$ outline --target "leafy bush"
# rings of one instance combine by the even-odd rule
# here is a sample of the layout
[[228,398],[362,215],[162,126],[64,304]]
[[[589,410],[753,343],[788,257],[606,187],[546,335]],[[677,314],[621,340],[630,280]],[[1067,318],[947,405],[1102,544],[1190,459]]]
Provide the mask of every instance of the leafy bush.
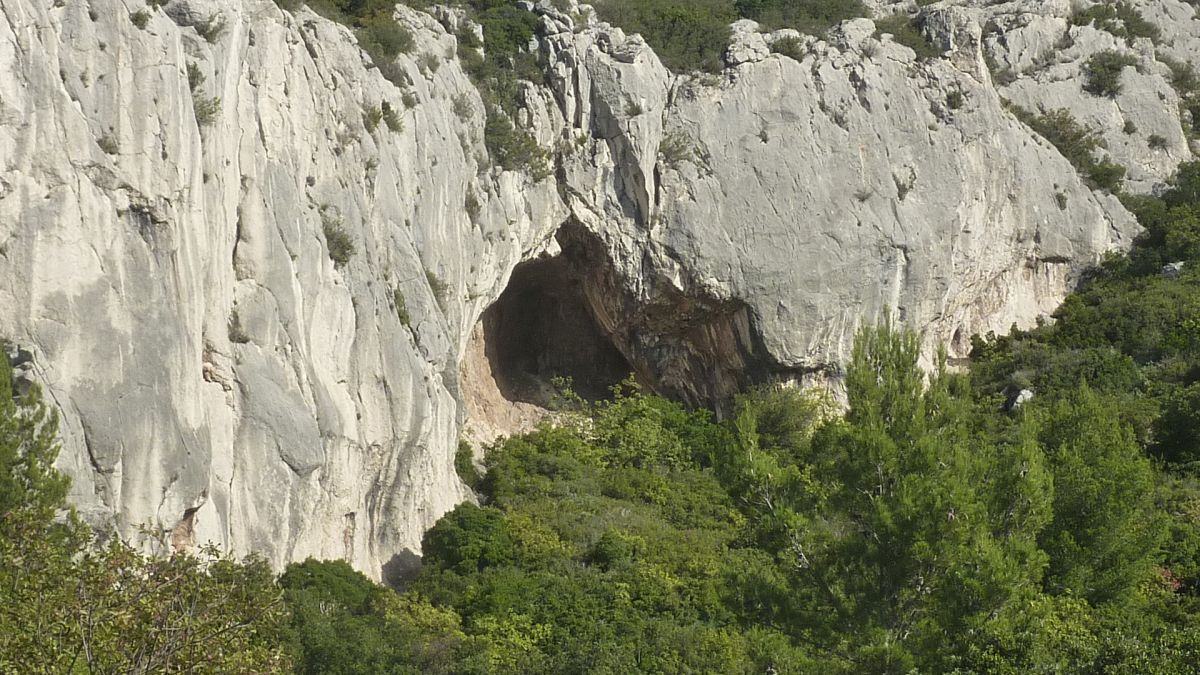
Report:
[[1112,192],[1118,191],[1125,174],[1125,168],[1110,161],[1096,159],[1096,153],[1100,145],[1099,137],[1095,132],[1082,126],[1066,109],[1058,109],[1042,115],[1036,115],[1013,106],[1014,115],[1057,148],[1062,155],[1084,176],[1086,182],[1094,189],[1102,189]]
[[1121,76],[1124,69],[1137,64],[1137,59],[1133,56],[1113,50],[1107,50],[1094,55],[1084,64],[1083,72],[1085,77],[1084,90],[1095,95],[1113,97],[1121,92]]
[[467,441],[461,440],[456,451],[455,458],[455,466],[456,472],[460,479],[467,485],[473,489],[477,489],[481,481],[481,477],[475,466],[473,449]]
[[730,0],[607,0],[597,6],[601,18],[628,31],[642,34],[666,66],[675,72],[701,71],[718,72],[722,69],[724,52],[729,42],[730,31],[729,26],[738,16]]
[[150,14],[144,10],[139,10],[130,14],[130,20],[138,29],[145,29],[150,18]]
[[216,120],[220,113],[221,107],[221,99],[218,97],[207,97],[193,93],[193,112],[198,125],[202,127],[211,125]]
[[320,210],[323,232],[325,238],[329,256],[336,266],[340,268],[347,264],[355,251],[355,246],[349,234],[345,231],[342,221],[330,207],[324,204]]
[[411,321],[411,317],[408,310],[405,297],[399,287],[394,287],[392,293],[393,308],[400,322],[405,326],[409,326]]
[[1137,10],[1129,2],[1121,1],[1109,4],[1097,4],[1082,11],[1076,12],[1072,17],[1072,24],[1079,26],[1093,24],[1098,28],[1126,40],[1144,37],[1157,42],[1161,34],[1157,26],[1145,20]]
[[896,14],[876,21],[876,36],[890,32],[896,42],[912,49],[919,59],[929,59],[941,56],[941,51],[926,38],[918,23],[902,14]]
[[802,41],[796,37],[785,37],[775,41],[771,45],[771,52],[778,53],[798,61],[802,61],[804,54],[804,49]]
[[516,128],[502,110],[494,109],[489,112],[484,129],[484,137],[485,145],[491,157],[503,169],[512,171],[527,170],[535,181],[540,181],[549,176],[551,172],[548,154],[530,134]]
[[869,12],[861,0],[735,0],[734,4],[739,16],[753,19],[771,28],[790,27],[809,33],[819,33],[842,21],[859,17],[869,16]]
[[195,26],[198,34],[210,43],[216,43],[226,30],[226,21],[223,15],[219,13],[214,13],[205,20]]
[[397,112],[388,101],[383,101],[381,104],[382,119],[390,131],[397,133],[403,131],[404,127],[403,121]]
[[378,56],[382,60],[391,60],[403,53],[409,53],[414,45],[414,39],[411,33],[407,28],[400,25],[387,13],[378,13],[362,18],[359,22],[360,28],[358,32],[360,43],[368,53],[372,55],[373,60]]

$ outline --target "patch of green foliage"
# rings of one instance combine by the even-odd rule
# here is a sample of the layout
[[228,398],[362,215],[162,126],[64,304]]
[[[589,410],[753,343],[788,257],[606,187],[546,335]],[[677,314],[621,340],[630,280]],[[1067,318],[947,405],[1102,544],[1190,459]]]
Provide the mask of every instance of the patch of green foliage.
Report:
[[802,61],[804,54],[803,42],[798,38],[793,36],[777,40],[771,44],[771,52],[778,53],[797,61]]
[[11,378],[0,377],[0,672],[289,672],[291,663],[286,650],[286,613],[270,567],[261,559],[234,560],[208,547],[197,552],[148,557],[113,537],[106,543],[96,538],[65,503],[69,481],[52,466],[58,453],[56,416],[33,387],[26,395],[14,396]]
[[929,59],[941,56],[941,51],[926,38],[917,21],[902,14],[895,14],[876,21],[877,36],[886,33],[890,33],[896,42],[912,49],[919,59]]
[[1085,79],[1084,90],[1098,96],[1114,97],[1121,92],[1121,76],[1125,68],[1137,64],[1137,60],[1134,56],[1113,50],[1107,50],[1093,55],[1084,65],[1083,72]]
[[1158,197],[1128,197],[1125,201],[1145,228],[1128,256],[1111,257],[1089,275],[1081,287],[1056,310],[1054,323],[1031,331],[978,340],[975,346],[976,368],[982,388],[995,395],[1011,394],[1015,387],[1027,387],[1051,397],[1084,381],[1095,390],[1124,399],[1120,413],[1153,455],[1172,464],[1185,465],[1200,460],[1200,428],[1191,422],[1200,419],[1200,300],[1200,162],[1183,163],[1168,190]]
[[723,55],[729,41],[730,33],[729,24],[738,19],[732,0],[607,0],[596,7],[603,19],[628,31],[642,34],[665,65],[676,73],[697,70],[718,73],[723,67]]
[[602,19],[627,31],[641,33],[667,67],[677,72],[701,71],[718,73],[723,67],[723,56],[729,42],[729,24],[740,18],[754,19],[768,28],[788,27],[815,34],[823,32],[840,21],[869,15],[860,0],[603,0],[595,4]]
[[477,488],[481,481],[481,477],[475,465],[474,458],[474,451],[470,443],[465,440],[460,440],[455,456],[455,465],[456,473],[463,482],[473,489]]
[[1156,58],[1170,69],[1172,86],[1180,97],[1180,108],[1182,127],[1193,137],[1200,136],[1200,77],[1191,63],[1176,60],[1164,54],[1158,54]]
[[[354,31],[361,48],[370,55],[373,63],[388,80],[400,88],[407,84],[407,77],[394,61],[399,54],[408,53],[414,45],[414,38],[409,30],[395,21],[393,14],[396,3],[388,0],[308,0],[304,2],[297,0],[275,0],[277,5],[286,10],[292,11],[302,4],[325,17],[351,27]],[[425,5],[423,3],[413,1],[405,4]]]
[[842,21],[854,18],[868,16],[869,12],[861,0],[735,0],[734,5],[739,16],[755,20],[769,28],[794,28],[807,33],[817,34]]
[[1094,24],[1096,28],[1106,31],[1117,37],[1129,40],[1136,38],[1147,38],[1157,42],[1162,35],[1158,27],[1146,20],[1142,16],[1132,4],[1123,0],[1104,4],[1097,4],[1076,13],[1072,16],[1072,24],[1079,26]]
[[1093,189],[1103,189],[1114,193],[1119,191],[1125,174],[1125,167],[1108,160],[1097,158],[1097,151],[1100,147],[1099,134],[1081,125],[1065,108],[1038,115],[1015,106],[1009,106],[1015,116],[1057,148],[1071,163]]
[[[527,171],[536,182],[551,176],[550,155],[529,132],[513,123],[520,107],[522,80],[540,84],[544,79],[536,55],[529,52],[527,46],[534,36],[538,24],[537,15],[519,8],[506,0],[470,0],[467,4],[472,11],[471,18],[482,26],[485,41],[481,45],[473,33],[466,31],[459,34],[459,59],[482,96],[487,117],[484,130],[485,145],[493,161],[504,170]],[[454,108],[461,118],[470,111],[456,103]]]
[[322,223],[322,228],[330,258],[334,263],[336,267],[342,267],[348,263],[356,250],[352,239],[346,231],[342,220],[329,205],[322,205],[320,212]]
[[[927,375],[918,367],[919,339],[882,326],[861,331],[845,378],[849,409],[843,418],[826,401],[791,389],[768,388],[739,397],[732,418],[722,423],[626,385],[612,398],[489,449],[478,505],[460,505],[425,535],[423,568],[385,601],[361,581],[344,589],[348,569],[311,589],[339,610],[305,614],[303,631],[340,636],[340,640],[301,640],[373,656],[369,669],[418,667],[430,672],[835,672],[1096,672],[1110,668],[1184,674],[1200,651],[1194,554],[1200,545],[1200,492],[1189,478],[1166,481],[1142,451],[1119,396],[1075,382],[1006,414],[985,384],[941,369]],[[410,628],[416,610],[437,619],[428,639]],[[336,661],[302,654],[304,672],[320,672]],[[408,615],[378,609],[408,607]]]
[[402,325],[409,326],[411,321],[411,317],[407,307],[407,302],[400,288],[394,287],[392,293],[393,307],[399,320]]

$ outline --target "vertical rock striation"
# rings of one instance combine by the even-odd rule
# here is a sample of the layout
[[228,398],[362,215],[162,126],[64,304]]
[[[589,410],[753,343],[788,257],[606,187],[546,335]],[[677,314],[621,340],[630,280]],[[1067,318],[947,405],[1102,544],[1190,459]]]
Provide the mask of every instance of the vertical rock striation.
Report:
[[[136,539],[143,525],[177,548],[205,541],[266,555],[276,566],[308,556],[343,558],[377,578],[406,565],[426,527],[469,493],[453,473],[454,448],[468,414],[496,434],[537,417],[528,401],[506,401],[489,354],[510,352],[480,343],[481,319],[523,261],[542,260],[519,284],[564,284],[546,294],[561,317],[579,316],[581,302],[615,351],[594,347],[656,389],[694,404],[720,407],[738,387],[763,379],[835,376],[858,326],[891,314],[961,357],[973,332],[1030,323],[1056,306],[1083,268],[1129,242],[1137,227],[1115,198],[1088,190],[1065,158],[1006,111],[1000,94],[1019,97],[1021,79],[999,91],[983,62],[1001,49],[979,8],[946,3],[923,10],[947,57],[923,62],[863,19],[845,23],[824,40],[804,37],[798,59],[771,52],[770,44],[794,33],[759,34],[751,21],[738,23],[726,70],[719,75],[672,75],[645,43],[572,4],[562,13],[542,2],[537,48],[547,83],[525,86],[517,122],[553,152],[555,173],[546,181],[492,167],[483,139],[484,103],[456,59],[457,39],[443,24],[469,26],[452,10],[395,10],[416,41],[384,78],[344,28],[303,9],[286,13],[268,0],[173,0],[160,11],[117,0],[61,3],[0,0],[0,335],[32,355],[32,372],[62,412],[64,448],[60,464],[74,479],[72,498],[90,519]],[[1015,64],[1048,38],[1018,22],[1004,52]],[[572,363],[568,354],[542,358],[525,350],[520,357],[538,365]],[[565,334],[579,345],[599,345],[590,332]]]

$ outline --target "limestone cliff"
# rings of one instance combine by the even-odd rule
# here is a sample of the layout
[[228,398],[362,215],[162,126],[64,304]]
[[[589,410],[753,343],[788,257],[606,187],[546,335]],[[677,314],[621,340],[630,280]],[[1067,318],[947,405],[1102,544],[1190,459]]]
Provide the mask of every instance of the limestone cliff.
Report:
[[[401,90],[374,68],[349,31],[304,9],[286,13],[269,0],[176,0],[148,10],[138,0],[0,1],[0,336],[32,355],[31,378],[43,384],[63,415],[63,466],[74,478],[73,499],[94,523],[113,523],[129,538],[144,524],[177,547],[205,541],[265,554],[276,564],[311,556],[345,558],[375,577],[406,564],[427,525],[470,494],[453,473],[453,454],[464,424],[486,437],[536,420],[552,374],[576,374],[578,386],[601,388],[632,369],[650,387],[695,404],[719,406],[740,386],[762,379],[835,377],[857,327],[889,313],[962,357],[972,333],[1032,322],[1055,307],[1083,268],[1130,242],[1137,226],[1113,196],[1088,190],[1066,159],[1007,111],[1003,99],[1080,101],[1078,69],[1051,75],[1036,53],[1059,29],[1074,31],[1059,12],[947,2],[924,8],[926,29],[946,50],[946,57],[924,61],[862,19],[845,23],[824,40],[804,37],[791,57],[772,52],[770,44],[793,33],[763,34],[739,22],[721,75],[673,75],[640,38],[598,22],[587,8],[537,6],[542,25],[535,45],[547,83],[524,87],[518,123],[553,153],[554,174],[543,180],[492,166],[483,140],[484,104],[457,59],[457,11],[396,9],[416,43],[395,65],[410,84]],[[1163,162],[1108,146],[1145,190],[1191,153],[1179,130]],[[998,86],[985,63],[1037,61],[1027,75]],[[1179,120],[1177,99],[1137,102],[1139,116]],[[1160,0],[1162,12],[1181,12],[1175,0]],[[1134,106],[1123,98],[1095,105]]]

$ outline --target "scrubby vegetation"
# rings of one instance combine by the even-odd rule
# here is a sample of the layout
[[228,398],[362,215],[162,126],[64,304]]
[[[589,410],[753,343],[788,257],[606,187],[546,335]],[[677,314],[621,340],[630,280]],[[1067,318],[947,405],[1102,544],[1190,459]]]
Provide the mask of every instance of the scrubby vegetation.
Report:
[[926,59],[935,58],[941,55],[941,50],[927,40],[916,21],[902,14],[896,14],[876,21],[877,35],[890,33],[896,42],[912,49],[919,59]]
[[102,542],[64,506],[69,482],[52,467],[57,454],[56,419],[34,388],[28,394],[14,397],[10,377],[0,377],[0,672],[26,673],[125,672],[287,672],[291,669],[287,646],[287,612],[270,568],[261,559],[233,560],[209,548],[193,554],[147,557],[115,538]]
[[[628,381],[608,401],[589,403],[570,396],[556,423],[492,446],[481,477],[465,444],[454,465],[481,498],[447,513],[424,537],[424,564],[395,590],[375,584],[342,562],[309,561],[289,567],[276,586],[261,564],[205,556],[147,559],[121,546],[91,544],[72,519],[54,520],[67,486],[53,468],[53,426],[39,401],[0,394],[0,667],[37,655],[51,665],[91,657],[101,670],[186,668],[194,657],[217,669],[270,672],[293,665],[300,673],[725,672],[1191,673],[1200,655],[1200,211],[1200,163],[1191,163],[1160,197],[1126,198],[1146,229],[1129,255],[1109,258],[1058,309],[1053,325],[976,338],[969,372],[921,371],[917,336],[885,326],[861,330],[844,377],[849,406],[844,413],[819,396],[771,386],[742,395],[725,421],[643,393]],[[182,625],[198,627],[181,642],[158,638]]]
[[1125,174],[1125,167],[1105,159],[1097,159],[1097,152],[1100,147],[1100,139],[1097,133],[1083,126],[1065,108],[1038,115],[1015,106],[1009,106],[1014,114],[1024,123],[1056,147],[1063,156],[1070,161],[1092,188],[1118,192]]
[[319,210],[322,222],[322,229],[330,259],[334,262],[335,266],[340,268],[347,264],[355,251],[354,241],[345,230],[343,221],[334,208],[328,205],[323,205]]
[[1108,50],[1093,55],[1085,64],[1083,70],[1085,81],[1083,87],[1086,91],[1095,95],[1113,97],[1120,93],[1122,88],[1121,76],[1125,68],[1137,64],[1137,59],[1131,55],[1112,50]]
[[596,4],[602,19],[629,31],[642,34],[667,66],[676,72],[698,71],[717,72],[723,67],[723,55],[729,41],[729,24],[741,17],[753,19],[770,29],[788,27],[811,33],[821,33],[842,20],[869,15],[860,0],[602,0]]
[[1077,26],[1092,25],[1123,39],[1148,38],[1156,42],[1160,37],[1160,29],[1145,19],[1130,2],[1122,1],[1110,2],[1106,4],[1100,3],[1075,13],[1072,18],[1072,23]]

